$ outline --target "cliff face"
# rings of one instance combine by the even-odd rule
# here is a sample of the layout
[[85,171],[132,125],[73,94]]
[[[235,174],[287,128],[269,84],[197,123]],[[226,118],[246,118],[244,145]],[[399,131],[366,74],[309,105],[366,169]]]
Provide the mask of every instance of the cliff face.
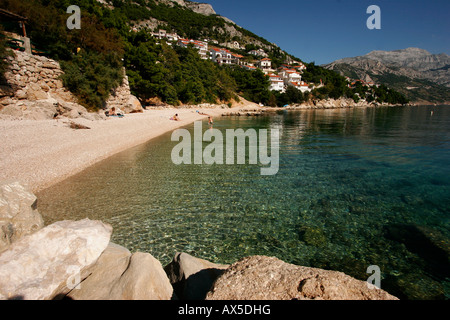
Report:
[[203,3],[192,2],[186,1],[186,6],[194,12],[209,16],[210,15],[215,15],[216,13],[211,4]]

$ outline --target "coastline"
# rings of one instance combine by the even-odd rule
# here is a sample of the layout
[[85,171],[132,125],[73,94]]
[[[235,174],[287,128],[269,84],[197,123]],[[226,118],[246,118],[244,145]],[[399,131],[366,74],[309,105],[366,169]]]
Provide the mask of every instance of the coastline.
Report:
[[[161,135],[192,123],[198,120],[204,120],[208,117],[195,112],[205,113],[214,117],[237,114],[241,115],[282,110],[283,108],[262,107],[254,103],[242,99],[240,103],[235,103],[230,109],[219,105],[209,106],[202,105],[177,108],[173,107],[165,108],[151,108],[141,113],[126,114],[124,118],[110,118],[99,120],[90,120],[83,118],[72,119],[66,118],[51,120],[32,120],[0,119],[0,135],[4,138],[3,145],[0,151],[0,180],[4,182],[18,182],[28,187],[33,192],[37,193],[62,181],[113,155],[147,142]],[[335,104],[334,107],[324,106],[294,105],[283,109],[290,110],[323,109],[334,109],[358,107],[374,107],[369,105],[359,106]],[[70,128],[71,122],[88,127],[88,130]],[[169,120],[175,114],[179,115],[180,121]]]
[[[219,105],[214,108],[198,108],[194,106],[187,108],[170,108],[145,110],[144,113],[127,114],[122,118],[109,118],[105,120],[88,120],[83,118],[71,119],[64,118],[53,120],[11,120],[0,119],[0,134],[3,138],[3,144],[0,153],[0,180],[5,182],[18,182],[27,186],[35,193],[43,190],[113,155],[144,143],[163,134],[197,121],[207,119],[206,115],[200,115],[197,111],[205,113],[214,117],[221,116],[224,111],[242,110],[248,107],[255,109],[255,104],[245,102],[223,110]],[[88,127],[90,130],[69,128],[71,122]],[[175,114],[179,115],[180,121],[169,120]]]

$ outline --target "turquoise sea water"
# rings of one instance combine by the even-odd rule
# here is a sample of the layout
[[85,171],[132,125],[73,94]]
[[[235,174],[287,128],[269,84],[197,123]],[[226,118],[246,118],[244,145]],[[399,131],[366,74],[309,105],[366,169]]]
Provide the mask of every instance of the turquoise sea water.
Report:
[[[449,241],[450,193],[450,107],[446,106],[365,109],[282,111],[262,117],[216,118],[214,128],[222,130],[231,128],[280,129],[280,169],[276,176],[260,176],[260,165],[173,165],[170,152],[177,143],[170,140],[170,133],[110,158],[61,183],[38,194],[38,208],[47,224],[61,219],[97,219],[110,223],[114,228],[113,241],[135,251],[149,252],[166,266],[176,252],[184,252],[218,263],[232,263],[245,256],[254,255],[274,256],[289,263],[341,271],[364,281],[371,275],[365,272],[370,265],[379,265],[382,274],[381,287],[402,299],[447,299],[450,295]],[[193,125],[186,128],[193,132]]]

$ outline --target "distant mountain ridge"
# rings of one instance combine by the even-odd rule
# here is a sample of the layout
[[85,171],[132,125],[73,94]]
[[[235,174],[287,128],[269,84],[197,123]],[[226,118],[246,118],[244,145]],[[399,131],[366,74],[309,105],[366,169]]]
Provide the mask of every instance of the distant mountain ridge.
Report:
[[353,79],[361,79],[368,82],[383,83],[399,91],[415,102],[426,103],[426,102],[441,103],[450,101],[450,56],[444,53],[438,54],[432,54],[426,50],[418,48],[409,48],[405,49],[392,51],[373,51],[363,56],[341,59],[323,66],[326,68],[340,73]]

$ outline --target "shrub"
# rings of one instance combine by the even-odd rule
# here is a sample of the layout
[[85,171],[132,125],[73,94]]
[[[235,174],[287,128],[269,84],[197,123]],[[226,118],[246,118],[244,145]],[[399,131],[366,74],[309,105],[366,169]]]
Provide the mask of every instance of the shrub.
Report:
[[111,92],[115,88],[120,85],[123,79],[123,73],[118,56],[113,53],[109,54],[102,54],[91,51],[86,51],[82,50],[79,54],[70,61],[66,61],[61,63],[62,68],[65,73],[62,76],[63,84],[75,95],[79,98],[79,102],[87,108],[91,110],[97,110],[103,107]]

